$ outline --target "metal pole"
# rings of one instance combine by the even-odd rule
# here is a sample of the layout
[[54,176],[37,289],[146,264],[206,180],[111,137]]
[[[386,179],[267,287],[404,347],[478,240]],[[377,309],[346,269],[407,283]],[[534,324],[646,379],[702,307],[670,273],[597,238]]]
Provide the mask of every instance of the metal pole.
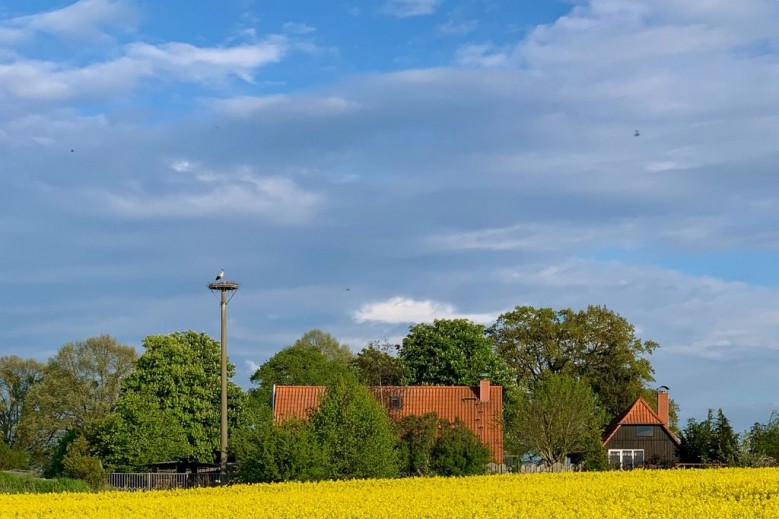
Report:
[[227,469],[227,457],[228,439],[227,416],[227,323],[227,301],[226,290],[222,289],[221,292],[221,435],[220,448],[221,454],[220,459],[221,471],[224,479]]

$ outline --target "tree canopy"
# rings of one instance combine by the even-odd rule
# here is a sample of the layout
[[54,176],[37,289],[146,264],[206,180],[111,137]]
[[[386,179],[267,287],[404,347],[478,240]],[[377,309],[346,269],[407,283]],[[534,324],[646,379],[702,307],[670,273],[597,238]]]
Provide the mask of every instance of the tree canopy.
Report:
[[712,409],[708,409],[707,419],[699,422],[692,418],[688,422],[687,426],[683,429],[681,437],[680,457],[683,462],[698,463],[714,463],[731,464],[736,463],[739,455],[739,443],[738,436],[733,430],[727,418],[720,408],[715,415]]
[[392,386],[405,385],[409,377],[408,370],[403,360],[390,353],[399,347],[388,344],[371,343],[358,353],[353,363],[360,381],[369,386]]
[[253,396],[266,405],[270,405],[273,385],[319,385],[330,386],[344,379],[353,379],[354,375],[350,368],[339,360],[329,358],[317,348],[310,345],[301,344],[284,348],[270,358],[252,375],[250,380],[259,386]]
[[623,411],[637,398],[643,394],[646,384],[653,381],[653,369],[647,357],[657,348],[658,344],[650,340],[643,341],[636,336],[634,326],[621,316],[603,306],[591,306],[579,312],[568,309],[557,311],[550,308],[537,308],[521,306],[501,315],[487,332],[494,342],[497,353],[506,361],[517,384],[527,387],[554,374],[567,374],[587,382],[596,394],[601,407],[613,416]]
[[[114,415],[104,422],[95,439],[110,451],[103,454],[115,464],[127,466],[182,457],[190,457],[203,462],[214,462],[219,445],[221,386],[221,362],[220,343],[202,333],[187,331],[164,335],[147,336],[144,340],[145,351],[138,360],[136,370],[126,378]],[[234,427],[245,396],[239,386],[228,381],[228,420]],[[233,377],[235,369],[231,363],[228,367],[228,377]]]
[[399,473],[399,462],[393,425],[385,410],[374,396],[364,387],[353,381],[341,381],[328,388],[318,410],[312,414],[311,419],[315,438],[325,457],[328,477],[335,479],[396,477]]
[[21,417],[27,395],[31,388],[42,379],[44,368],[43,364],[33,359],[23,359],[17,356],[5,356],[0,359],[0,428],[1,440],[9,446],[14,446],[16,442],[16,430]]
[[564,374],[552,374],[532,384],[529,392],[515,391],[514,396],[516,400],[507,417],[505,434],[510,445],[520,452],[528,452],[541,457],[547,465],[564,462],[567,456],[574,454],[583,454],[593,443],[593,437],[598,440],[605,421],[604,417],[598,407],[596,396],[588,385]]
[[84,430],[88,424],[109,414],[119,396],[122,381],[132,372],[136,358],[135,348],[122,345],[110,336],[102,335],[84,341],[65,344],[47,363],[41,381],[33,386],[27,394],[23,415],[19,427],[20,440],[34,453],[40,454],[52,450],[60,439],[70,430]]
[[340,343],[333,335],[318,329],[314,329],[307,332],[301,337],[293,343],[292,348],[301,348],[312,347],[321,352],[328,360],[337,361],[344,365],[349,365],[354,358],[354,354],[348,346]]
[[485,374],[496,384],[505,384],[507,377],[505,365],[499,357],[495,355],[490,339],[486,337],[484,326],[465,319],[437,319],[431,324],[418,324],[410,327],[409,333],[403,340],[399,353],[400,358],[408,368],[410,383],[420,385],[476,385]]

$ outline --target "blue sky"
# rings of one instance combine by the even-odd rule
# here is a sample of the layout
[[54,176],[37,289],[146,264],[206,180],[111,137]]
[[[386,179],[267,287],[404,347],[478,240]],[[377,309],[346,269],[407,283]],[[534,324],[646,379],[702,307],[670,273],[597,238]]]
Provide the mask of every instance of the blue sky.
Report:
[[156,2],[149,0],[40,1],[6,2],[0,6],[0,258],[5,299],[0,311],[0,353],[46,358],[65,343],[106,332],[138,348],[145,335],[195,328],[218,337],[218,305],[204,286],[220,268],[243,285],[230,306],[230,353],[245,387],[252,369],[311,328],[326,329],[357,351],[371,340],[399,341],[412,323],[462,316],[486,323],[517,305],[583,308],[590,304],[605,304],[635,324],[640,336],[662,344],[652,359],[658,384],[669,385],[685,419],[721,406],[740,431],[779,408],[779,379],[771,368],[779,363],[778,180],[779,5],[772,0],[715,1],[625,0],[528,1],[450,0]]

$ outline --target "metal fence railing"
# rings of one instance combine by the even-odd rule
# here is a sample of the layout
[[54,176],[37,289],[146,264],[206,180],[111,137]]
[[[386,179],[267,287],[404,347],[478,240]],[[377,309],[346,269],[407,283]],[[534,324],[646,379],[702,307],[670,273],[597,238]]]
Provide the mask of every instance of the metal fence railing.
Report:
[[190,488],[198,487],[213,486],[219,485],[223,479],[221,473],[111,473],[109,476],[109,486],[114,489],[121,490],[156,490]]

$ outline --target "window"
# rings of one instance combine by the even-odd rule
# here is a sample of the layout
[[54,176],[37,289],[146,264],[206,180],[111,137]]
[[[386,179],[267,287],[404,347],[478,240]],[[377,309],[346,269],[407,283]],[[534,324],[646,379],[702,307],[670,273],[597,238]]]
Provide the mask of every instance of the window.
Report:
[[403,398],[400,396],[391,396],[390,399],[390,410],[399,410],[403,408]]
[[650,425],[638,425],[636,429],[637,436],[642,437],[652,437],[654,432],[654,427]]
[[635,468],[639,468],[644,466],[644,449],[609,449],[608,454],[610,466],[616,469],[629,470]]

